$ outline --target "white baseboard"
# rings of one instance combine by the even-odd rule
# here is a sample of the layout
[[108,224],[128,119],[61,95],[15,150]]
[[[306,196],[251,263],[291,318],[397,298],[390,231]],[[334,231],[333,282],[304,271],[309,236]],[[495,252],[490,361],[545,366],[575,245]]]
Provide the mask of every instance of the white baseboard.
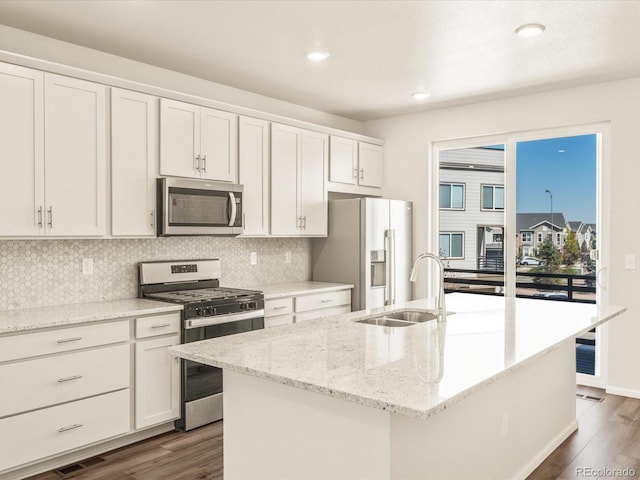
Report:
[[640,390],[636,390],[611,386],[606,386],[606,393],[616,395],[632,398],[640,399]]
[[574,420],[561,432],[544,448],[517,474],[515,478],[519,480],[524,480],[554,451],[574,432],[578,429],[578,420]]

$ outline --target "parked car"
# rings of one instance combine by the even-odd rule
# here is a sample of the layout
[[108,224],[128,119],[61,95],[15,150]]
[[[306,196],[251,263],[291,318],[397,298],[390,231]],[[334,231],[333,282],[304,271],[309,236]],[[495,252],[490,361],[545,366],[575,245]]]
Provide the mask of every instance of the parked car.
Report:
[[520,258],[518,263],[521,265],[541,265],[542,262],[538,259],[534,257],[526,256],[524,256]]

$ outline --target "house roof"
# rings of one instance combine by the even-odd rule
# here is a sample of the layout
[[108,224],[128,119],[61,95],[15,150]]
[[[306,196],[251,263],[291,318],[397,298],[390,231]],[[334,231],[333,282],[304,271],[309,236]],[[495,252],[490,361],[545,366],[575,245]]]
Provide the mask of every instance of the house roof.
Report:
[[[516,218],[516,230],[519,232],[528,230],[532,230],[536,227],[545,222],[551,224],[551,215],[550,211],[545,213],[517,213]],[[566,223],[563,213],[559,212],[553,212],[553,225],[558,229],[563,229]]]
[[567,225],[571,231],[575,232],[580,232],[584,225],[583,222],[579,221],[567,221]]

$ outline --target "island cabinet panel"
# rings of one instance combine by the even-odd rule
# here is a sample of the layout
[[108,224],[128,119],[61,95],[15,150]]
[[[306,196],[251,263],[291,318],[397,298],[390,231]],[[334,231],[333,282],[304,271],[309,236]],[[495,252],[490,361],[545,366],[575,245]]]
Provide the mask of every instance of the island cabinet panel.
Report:
[[111,233],[115,236],[156,236],[156,194],[155,190],[157,174],[158,154],[158,97],[115,88],[111,88]]
[[295,295],[275,298],[265,300],[265,328],[284,325],[350,312],[351,308],[351,288],[341,289],[316,293],[312,290],[307,292],[299,292]]
[[0,471],[83,446],[128,432],[130,427],[130,391],[126,389],[27,413],[0,419],[0,452]]

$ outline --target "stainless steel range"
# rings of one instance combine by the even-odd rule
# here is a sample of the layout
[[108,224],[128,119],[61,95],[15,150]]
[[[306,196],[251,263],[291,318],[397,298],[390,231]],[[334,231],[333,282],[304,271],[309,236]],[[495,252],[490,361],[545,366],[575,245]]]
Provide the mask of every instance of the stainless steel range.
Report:
[[[220,287],[221,263],[218,259],[188,261],[148,262],[139,264],[139,297],[183,304],[181,337],[182,343],[187,343],[260,329],[264,328],[264,295],[259,291]],[[176,428],[188,430],[223,418],[222,403],[222,369],[204,365],[186,360],[182,360],[182,382],[181,386],[182,416],[176,423]]]

